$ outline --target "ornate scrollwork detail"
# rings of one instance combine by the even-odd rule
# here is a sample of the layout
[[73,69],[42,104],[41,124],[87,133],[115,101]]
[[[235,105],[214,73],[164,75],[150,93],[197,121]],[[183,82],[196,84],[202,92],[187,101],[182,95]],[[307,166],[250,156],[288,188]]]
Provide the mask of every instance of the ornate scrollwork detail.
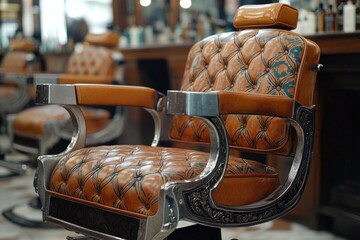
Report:
[[[297,121],[301,124],[304,131],[305,137],[305,139],[309,138],[313,138],[314,134],[314,110],[312,109],[307,108],[303,106],[300,106],[297,111]],[[307,139],[305,143],[309,143]]]
[[[311,151],[314,132],[314,110],[302,106],[298,106],[296,114],[296,121],[298,122],[304,133],[304,146],[303,153],[298,172],[293,182],[288,190],[280,197],[274,201],[272,203],[251,209],[245,210],[226,210],[213,205],[210,201],[211,198],[210,193],[211,188],[220,178],[223,170],[226,166],[220,164],[209,181],[198,188],[184,193],[184,195],[189,207],[190,214],[194,215],[197,219],[201,219],[209,223],[226,224],[230,223],[235,226],[255,224],[278,217],[281,213],[289,211],[297,202],[302,191],[310,161]],[[220,152],[218,162],[224,163],[226,161],[223,159],[226,155],[223,151],[223,146],[220,146],[221,151]],[[216,128],[219,130],[219,122],[212,120]]]

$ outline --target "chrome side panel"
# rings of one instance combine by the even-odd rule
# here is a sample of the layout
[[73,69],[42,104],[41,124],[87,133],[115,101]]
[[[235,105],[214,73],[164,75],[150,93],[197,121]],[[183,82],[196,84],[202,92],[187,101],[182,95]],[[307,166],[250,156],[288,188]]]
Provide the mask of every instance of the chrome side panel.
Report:
[[76,105],[77,103],[76,92],[75,87],[74,85],[56,84],[39,84],[41,85],[36,85],[36,103],[41,104],[59,104]]

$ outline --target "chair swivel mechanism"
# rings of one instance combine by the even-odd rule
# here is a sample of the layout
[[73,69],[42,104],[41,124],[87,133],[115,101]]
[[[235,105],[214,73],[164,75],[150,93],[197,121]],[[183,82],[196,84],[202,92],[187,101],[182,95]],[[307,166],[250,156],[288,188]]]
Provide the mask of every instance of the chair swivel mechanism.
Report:
[[[11,113],[15,113],[27,107],[32,106],[35,94],[35,89],[33,85],[33,74],[42,70],[43,68],[41,58],[36,54],[37,50],[37,44],[31,39],[10,39],[9,50],[2,60],[0,70],[0,130],[1,142],[0,146],[1,162],[0,161],[1,166],[6,165],[6,168],[1,168],[2,172],[1,176],[9,176],[15,173],[21,173],[24,171],[20,168],[16,167],[13,169],[13,166],[10,162],[9,164],[3,161],[6,153],[10,150],[10,142],[9,137],[6,133],[6,116]],[[7,170],[12,169],[16,172]]]
[[[12,149],[18,152],[24,153],[30,156],[28,166],[36,166],[36,158],[40,155],[54,153],[59,153],[65,149],[64,144],[66,144],[72,139],[71,120],[68,112],[61,107],[53,105],[46,106],[35,106],[24,110],[8,117],[8,130],[12,144]],[[74,52],[69,58],[66,71],[62,74],[39,74],[35,75],[34,80],[35,84],[39,83],[60,84],[62,87],[72,83],[87,84],[97,83],[100,84],[121,84],[123,80],[121,73],[124,66],[121,54],[114,48],[118,46],[119,34],[114,32],[108,32],[103,34],[88,34],[85,38],[84,49],[78,52]],[[87,120],[86,126],[88,134],[86,141],[86,145],[103,144],[116,139],[122,132],[124,116],[123,108],[119,107],[113,108],[105,108],[98,106],[91,106],[80,108]],[[43,223],[41,220],[41,213],[39,210],[39,217],[37,221],[24,221],[24,218],[15,214],[17,206],[7,210],[3,213],[5,217],[16,223],[26,226],[38,227],[43,227]],[[31,204],[31,209],[38,206]],[[35,199],[35,203],[39,202]]]
[[[289,30],[296,28],[298,11],[289,5],[278,3],[274,4],[241,6],[238,10],[233,22],[238,31],[211,36],[195,44],[189,52],[180,90],[169,90],[165,97],[152,88],[131,86],[85,85],[76,84],[64,86],[52,85],[37,85],[37,104],[59,104],[70,112],[75,126],[73,138],[67,150],[59,155],[39,156],[35,185],[43,206],[43,219],[92,238],[101,239],[200,239],[221,239],[221,228],[248,226],[270,221],[287,213],[296,205],[303,191],[311,157],[314,126],[314,107],[312,103],[320,51],[318,45]],[[85,119],[80,110],[81,106],[93,104],[138,107],[143,108],[152,113],[156,129],[152,145],[120,145],[85,147],[86,132]],[[254,160],[242,158],[242,152],[253,152],[264,155],[275,154],[293,157],[293,162],[286,181],[280,182],[277,171],[272,167]],[[174,145],[166,147],[158,146],[162,120],[160,116],[164,111],[173,117],[169,126],[169,139],[181,143],[181,148]],[[201,229],[194,234],[193,227]],[[183,227],[185,222],[191,225]]]

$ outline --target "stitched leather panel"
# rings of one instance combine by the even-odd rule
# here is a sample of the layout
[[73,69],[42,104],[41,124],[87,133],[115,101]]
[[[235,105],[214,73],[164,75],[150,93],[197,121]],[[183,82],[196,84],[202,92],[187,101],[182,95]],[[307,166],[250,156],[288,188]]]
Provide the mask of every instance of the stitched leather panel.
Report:
[[298,20],[298,13],[297,9],[285,4],[263,4],[259,5],[249,5],[241,6],[237,11],[234,17],[233,24],[235,28],[240,29],[248,29],[271,28],[275,28],[286,29],[291,30],[296,28]]
[[[257,94],[265,94],[280,95],[294,98],[297,83],[300,76],[305,43],[303,39],[296,34],[280,30],[245,30],[243,31],[212,36],[196,44],[191,50],[189,54],[182,83],[181,90],[188,91],[206,92],[219,90],[243,92],[249,92]],[[238,115],[223,116],[229,136],[229,143],[234,147],[239,147],[247,149],[268,150],[274,150],[282,148],[288,141],[288,128],[283,119],[263,116]],[[209,142],[208,130],[202,120],[185,116],[175,116],[170,127],[169,135],[172,140],[199,142]]]
[[[199,174],[206,165],[209,154],[197,151],[172,148],[141,146],[119,145],[115,146],[102,146],[77,150],[63,157],[58,163],[53,172],[49,187],[51,191],[81,199],[90,203],[98,203],[115,209],[129,211],[147,216],[156,214],[158,206],[158,199],[161,186],[166,182],[193,178]],[[238,198],[230,195],[235,191],[241,191],[246,198],[236,204],[245,204],[262,199],[279,185],[276,171],[271,167],[231,156],[224,180],[225,184],[220,183],[219,190],[216,194],[215,202],[222,204],[228,198]],[[237,181],[235,185],[233,179],[227,176],[236,177]],[[245,194],[242,190],[243,187],[247,189]],[[249,181],[253,177],[255,181]]]
[[[62,107],[55,105],[47,105],[45,106],[39,106],[26,109],[22,111],[17,114],[13,124],[13,130],[16,135],[27,137],[38,138],[43,137],[48,129],[46,129],[47,124],[49,124],[53,122],[57,122],[58,131],[67,128],[71,131],[72,127],[70,117],[67,111]],[[86,120],[86,127],[88,132],[91,133],[98,131],[103,128],[109,121],[110,115],[108,111],[101,109],[95,109],[83,107],[82,109],[84,116]]]
[[46,129],[46,123],[55,121],[64,122],[68,120],[69,116],[66,110],[62,107],[55,105],[48,105],[44,106],[39,106],[28,108],[18,113],[17,114],[13,124],[13,130],[16,135],[27,137],[33,137],[38,138],[42,137],[45,133]]
[[66,73],[68,74],[89,75],[108,75],[112,76],[115,70],[115,66],[112,60],[112,51],[104,47],[94,46],[87,46],[82,52],[75,54],[71,56],[68,62]]

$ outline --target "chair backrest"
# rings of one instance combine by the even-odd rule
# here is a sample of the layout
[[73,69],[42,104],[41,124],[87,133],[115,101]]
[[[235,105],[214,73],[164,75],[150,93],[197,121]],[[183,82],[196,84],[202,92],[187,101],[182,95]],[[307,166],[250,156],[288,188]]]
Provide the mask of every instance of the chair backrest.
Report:
[[[193,46],[189,53],[181,86],[181,90],[186,91],[206,92],[213,91],[226,91],[247,92],[257,94],[282,95],[291,98],[308,107],[312,104],[316,73],[312,68],[312,64],[317,63],[319,56],[319,49],[314,43],[289,30],[297,28],[297,10],[287,5],[279,4],[275,10],[271,5],[259,12],[256,5],[250,5],[239,8],[234,18],[234,25],[239,31],[211,36],[199,42]],[[246,115],[228,115],[223,117],[226,126],[231,147],[245,150],[287,152],[292,149],[291,129],[284,119],[264,116]],[[170,127],[169,138],[175,141],[200,142],[205,143],[209,142],[209,134],[205,124],[202,120],[186,116],[176,116],[172,120]],[[241,14],[245,9],[248,14]]]
[[37,47],[33,40],[29,39],[11,39],[9,45],[9,51],[4,57],[1,63],[1,71],[6,72],[21,73],[30,72],[34,70],[30,64],[35,58],[34,53]]
[[[104,77],[103,83],[111,83],[116,70],[116,65],[112,58],[113,56],[114,49],[118,44],[119,38],[119,34],[115,32],[108,32],[103,34],[87,34],[85,38],[84,49],[80,52],[75,52],[70,56],[65,73],[60,76],[60,82],[65,84],[68,77],[73,78],[77,76],[81,76],[85,77],[92,76]],[[78,82],[83,82],[80,78]],[[99,79],[95,79],[98,83]]]

